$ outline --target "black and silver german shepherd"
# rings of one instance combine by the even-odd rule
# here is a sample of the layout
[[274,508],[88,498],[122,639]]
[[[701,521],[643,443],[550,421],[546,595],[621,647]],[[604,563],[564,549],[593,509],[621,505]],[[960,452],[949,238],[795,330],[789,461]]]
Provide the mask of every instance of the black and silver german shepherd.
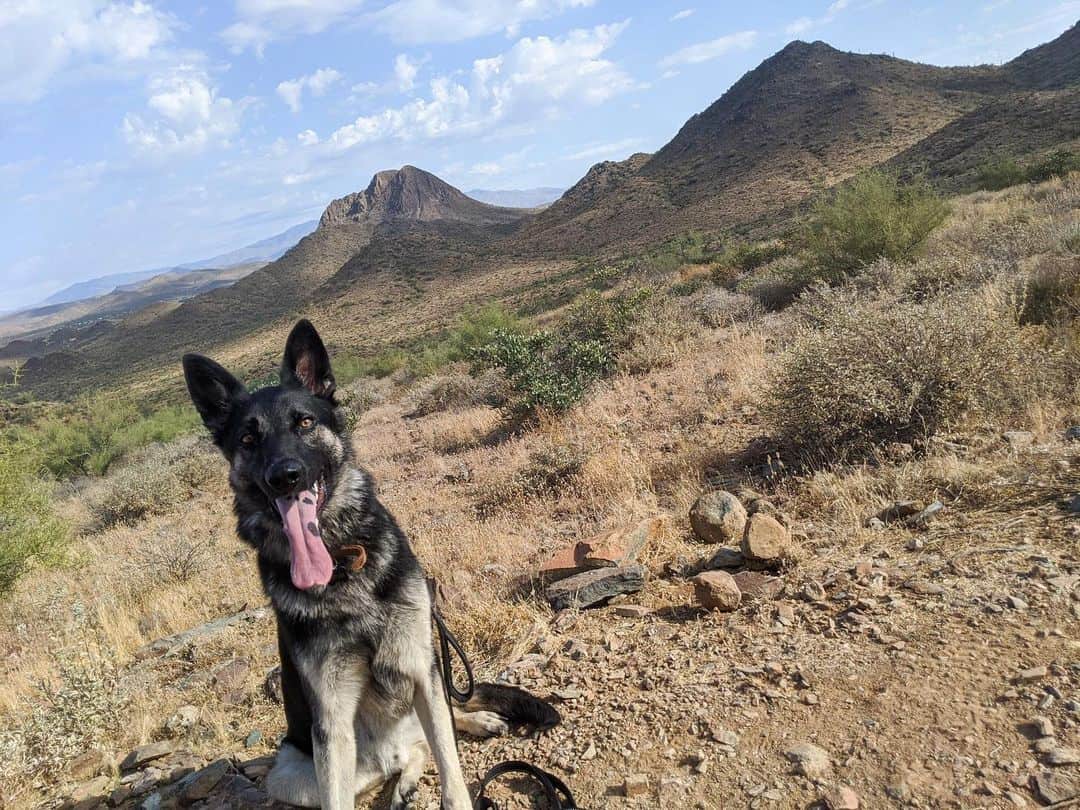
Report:
[[355,794],[376,788],[397,774],[390,806],[396,810],[409,806],[431,750],[440,774],[444,809],[469,810],[471,803],[455,747],[453,727],[480,736],[504,733],[510,725],[553,726],[560,717],[548,704],[518,689],[480,683],[472,700],[452,714],[444,699],[432,641],[432,607],[424,574],[406,538],[387,509],[376,499],[369,476],[357,464],[334,398],[335,384],[327,352],[312,324],[302,319],[287,338],[279,385],[250,392],[218,363],[199,355],[185,355],[183,367],[190,395],[212,437],[229,462],[239,536],[257,550],[260,578],[276,612],[287,734],[266,784],[271,796],[289,804],[338,810],[354,807]]

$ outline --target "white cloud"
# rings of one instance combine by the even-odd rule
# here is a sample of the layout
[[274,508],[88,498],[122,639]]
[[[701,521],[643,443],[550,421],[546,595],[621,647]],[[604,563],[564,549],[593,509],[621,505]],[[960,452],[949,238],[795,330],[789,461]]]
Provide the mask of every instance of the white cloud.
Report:
[[105,2],[101,0],[68,0],[59,3],[40,0],[0,3],[0,102],[32,102],[44,95],[59,75],[88,66],[118,68],[150,58],[157,47],[170,39],[175,22],[173,17],[140,0],[129,2]]
[[415,80],[420,68],[423,63],[418,61],[414,62],[405,54],[398,54],[394,63],[394,73],[396,82],[398,89],[404,92],[411,90],[415,85]]
[[814,26],[814,20],[808,17],[801,17],[786,26],[784,31],[789,35],[796,36],[810,29]]
[[668,19],[673,22],[685,19],[693,15],[695,12],[695,8],[689,8],[678,11]]
[[645,139],[640,137],[631,137],[612,142],[590,144],[570,154],[566,155],[565,159],[569,160],[622,159],[629,156],[633,150],[645,143]]
[[463,134],[488,132],[497,125],[512,125],[524,117],[556,117],[578,106],[599,104],[638,85],[616,64],[602,57],[626,26],[627,22],[571,31],[561,38],[540,37],[519,39],[507,52],[493,57],[475,60],[467,77],[439,76],[430,82],[428,95],[356,120],[332,133],[325,142],[338,149],[390,139],[425,140]]
[[331,86],[343,78],[342,74],[333,68],[320,68],[313,73],[294,79],[280,82],[277,86],[276,91],[279,96],[294,113],[298,113],[302,107],[302,96],[306,88],[313,96],[323,96]]
[[297,137],[298,142],[303,146],[312,146],[319,143],[319,136],[313,129],[306,129],[298,134]]
[[319,33],[334,25],[366,24],[397,41],[410,44],[459,41],[502,31],[514,36],[523,23],[551,18],[569,9],[591,6],[596,0],[450,0],[394,0],[373,11],[364,11],[364,0],[236,0],[236,19],[220,35],[235,53],[250,49],[261,55],[267,44],[279,39]]
[[813,28],[831,23],[837,15],[849,7],[851,0],[834,0],[827,8],[823,16],[816,18],[804,16],[793,21],[785,27],[785,33],[790,36],[797,36],[806,32]]
[[141,153],[156,156],[187,152],[199,152],[212,145],[225,145],[237,130],[245,107],[251,102],[247,99],[235,101],[220,94],[203,71],[190,65],[181,65],[163,74],[152,77],[149,82],[147,106],[153,115],[130,113],[124,117],[121,129],[126,141]]
[[733,50],[745,50],[753,46],[759,34],[751,29],[724,36],[708,41],[694,44],[683,48],[669,55],[660,61],[661,67],[668,68],[680,65],[697,64],[715,59]]
[[504,0],[500,3],[489,0],[396,0],[383,8],[372,13],[368,18],[376,28],[396,41],[412,44],[459,41],[504,31],[513,37],[523,23],[550,18],[570,9],[592,6],[595,0]]
[[316,34],[331,26],[348,20],[363,5],[363,0],[236,0],[236,12],[237,20],[222,32],[222,37],[234,52],[241,52],[250,48],[261,54],[268,43],[277,39],[303,34]]

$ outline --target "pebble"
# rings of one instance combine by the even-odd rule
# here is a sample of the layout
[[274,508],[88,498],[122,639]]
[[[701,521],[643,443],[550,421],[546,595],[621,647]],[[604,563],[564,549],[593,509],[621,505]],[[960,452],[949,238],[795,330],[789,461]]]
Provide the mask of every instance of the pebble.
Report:
[[627,618],[645,618],[653,612],[650,608],[641,605],[633,604],[619,604],[614,609],[615,615]]
[[826,791],[823,796],[823,801],[829,810],[859,810],[860,806],[860,799],[858,795],[852,788],[843,785],[839,785]]
[[1013,680],[1018,683],[1031,683],[1045,678],[1049,673],[1047,666],[1037,666],[1019,671]]
[[633,798],[648,795],[649,791],[649,781],[647,775],[643,774],[633,774],[625,778],[623,788],[624,797]]

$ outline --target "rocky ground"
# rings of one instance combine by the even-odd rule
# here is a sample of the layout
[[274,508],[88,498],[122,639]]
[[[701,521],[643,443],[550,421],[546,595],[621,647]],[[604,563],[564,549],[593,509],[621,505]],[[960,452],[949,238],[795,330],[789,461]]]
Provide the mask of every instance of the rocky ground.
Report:
[[[1004,479],[996,517],[956,505],[897,504],[867,518],[871,539],[857,554],[827,538],[814,540],[814,526],[792,521],[770,501],[741,493],[752,515],[731,495],[696,505],[690,518],[698,537],[732,542],[704,546],[700,559],[677,559],[641,568],[645,583],[588,608],[573,603],[525,631],[525,653],[497,676],[555,701],[563,723],[544,735],[461,741],[467,777],[474,779],[496,761],[520,757],[550,769],[568,781],[582,807],[811,808],[939,807],[954,808],[1074,807],[1080,797],[1080,529],[1074,502],[1058,497],[1077,482],[1071,443],[1033,451],[1025,434],[1002,439],[1029,487],[1021,503],[1009,503]],[[85,780],[70,795],[78,807],[272,807],[261,786],[281,724],[272,672],[257,696],[244,691],[253,671],[273,668],[272,623],[264,609],[248,610],[185,635],[169,637],[147,647],[140,667],[173,667],[179,691],[210,683],[223,702],[252,706],[257,727],[235,729],[239,749],[209,757],[191,734],[200,710],[183,707],[166,722],[164,739],[133,750],[116,768],[92,753],[71,769]],[[598,538],[587,550],[569,546],[540,568],[563,589],[549,585],[548,598],[587,591],[565,586],[576,577],[609,578],[630,566],[656,527],[648,523]],[[752,527],[764,519],[784,543],[775,561],[753,556]],[[202,670],[198,664],[216,645],[258,651]],[[494,791],[501,807],[542,807],[502,786]],[[433,768],[424,779],[418,807],[439,807]]]

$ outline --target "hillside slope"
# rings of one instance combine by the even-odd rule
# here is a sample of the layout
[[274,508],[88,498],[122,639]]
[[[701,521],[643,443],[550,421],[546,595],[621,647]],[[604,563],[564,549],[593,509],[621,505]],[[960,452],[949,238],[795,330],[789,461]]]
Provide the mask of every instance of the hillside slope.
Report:
[[[378,173],[365,190],[329,203],[317,229],[277,260],[229,286],[190,299],[156,317],[129,321],[126,328],[112,329],[77,352],[58,352],[30,360],[25,371],[29,386],[50,396],[63,397],[70,391],[166,366],[188,350],[210,351],[229,343],[246,347],[241,353],[249,361],[256,345],[246,340],[252,333],[271,328],[280,320],[326,311],[330,295],[345,293],[340,282],[329,292],[323,287],[376,237],[392,241],[400,231],[416,228],[422,231],[451,223],[477,235],[463,241],[465,251],[470,240],[483,241],[485,233],[500,234],[527,211],[490,206],[469,198],[433,175],[410,166]],[[345,299],[335,309],[340,312],[365,306],[366,300]],[[390,306],[394,303],[394,293],[384,290],[374,297]],[[445,247],[436,254],[426,251],[434,267],[447,256]]]
[[[1079,80],[1080,27],[1075,26],[1053,41],[1028,51],[1003,66],[941,68],[881,55],[845,53],[822,42],[793,42],[736,82],[720,99],[686,122],[673,139],[652,156],[636,154],[624,161],[600,163],[530,225],[526,232],[533,241],[601,247],[629,240],[642,243],[689,228],[738,228],[793,206],[809,194],[911,150],[912,162],[930,160],[945,151],[967,171],[992,147],[1026,153],[1076,138],[1072,109]],[[958,133],[973,125],[988,129],[996,125],[1005,129],[970,152],[946,130],[951,124]],[[938,135],[953,148],[931,143],[920,151],[918,144]],[[1050,127],[1028,120],[1029,114],[1046,116]],[[1032,93],[1051,87],[1059,96]]]

